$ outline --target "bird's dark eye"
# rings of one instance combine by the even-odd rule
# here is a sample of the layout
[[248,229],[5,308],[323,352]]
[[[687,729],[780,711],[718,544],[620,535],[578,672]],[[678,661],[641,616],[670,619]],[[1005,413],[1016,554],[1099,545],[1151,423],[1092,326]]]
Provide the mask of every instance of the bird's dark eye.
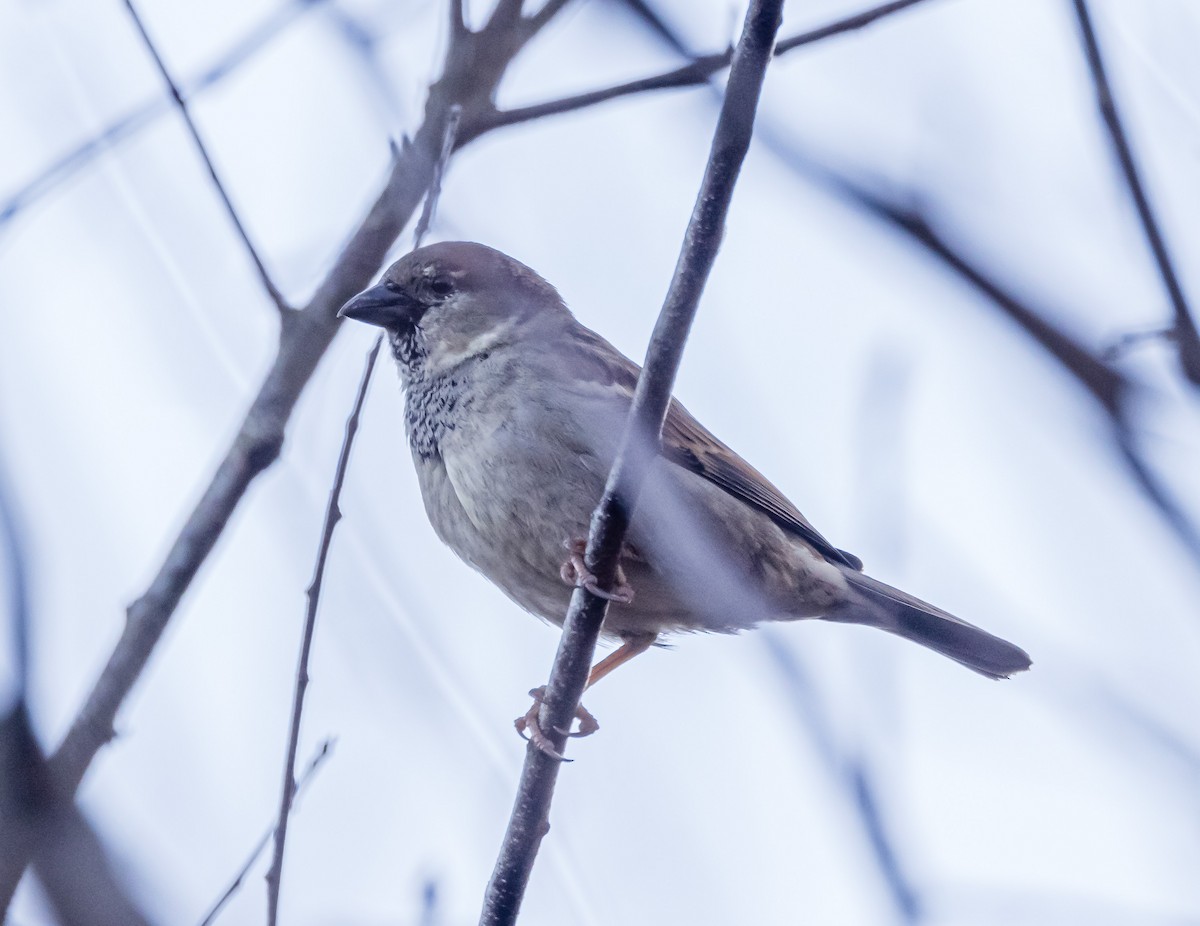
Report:
[[402,292],[402,288],[396,283],[390,280],[385,280],[384,286],[389,292],[398,294]]
[[430,284],[430,288],[435,294],[443,296],[447,295],[453,291],[453,284],[448,280],[443,278],[439,278],[433,280]]

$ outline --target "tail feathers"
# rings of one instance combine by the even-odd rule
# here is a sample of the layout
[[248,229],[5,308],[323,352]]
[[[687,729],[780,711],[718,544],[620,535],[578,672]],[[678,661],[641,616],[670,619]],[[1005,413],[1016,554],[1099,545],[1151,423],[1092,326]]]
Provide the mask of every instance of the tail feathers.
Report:
[[827,615],[827,619],[874,626],[924,646],[990,678],[1006,678],[1031,666],[1030,656],[1020,648],[927,603],[861,573],[845,571],[845,576],[856,593],[855,600]]

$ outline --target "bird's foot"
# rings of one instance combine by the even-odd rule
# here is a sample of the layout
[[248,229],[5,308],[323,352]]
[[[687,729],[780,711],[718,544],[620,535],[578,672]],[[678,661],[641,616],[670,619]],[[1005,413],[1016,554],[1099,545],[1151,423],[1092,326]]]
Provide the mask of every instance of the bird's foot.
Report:
[[596,576],[587,569],[584,559],[587,541],[583,539],[567,540],[564,544],[569,553],[569,557],[560,568],[560,576],[565,583],[572,586],[584,588],[596,596],[615,603],[630,605],[634,599],[634,590],[625,581],[624,576],[619,566],[616,575],[616,588],[612,590],[602,589],[598,584]]
[[[544,701],[546,690],[544,685],[529,691],[533,703],[527,713],[513,721],[519,735],[531,742],[542,752],[554,759],[565,762],[571,761],[556,750],[553,744],[541,729],[539,718],[540,707]],[[556,731],[567,737],[583,737],[593,734],[600,728],[594,716],[581,705],[576,708],[575,717],[579,722],[579,729],[574,731],[560,729]]]

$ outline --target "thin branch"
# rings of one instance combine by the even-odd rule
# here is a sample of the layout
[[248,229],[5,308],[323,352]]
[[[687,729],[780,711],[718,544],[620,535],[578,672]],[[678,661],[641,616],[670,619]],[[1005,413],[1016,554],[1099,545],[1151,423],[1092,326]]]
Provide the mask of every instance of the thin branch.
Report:
[[[153,123],[161,115],[174,109],[172,103],[159,97],[115,120],[95,135],[50,163],[38,174],[10,195],[0,207],[0,227],[95,159],[100,153],[125,141]],[[302,14],[329,0],[287,0],[192,81],[184,92],[185,97],[193,97],[217,84],[238,68]]]
[[[735,54],[706,169],[672,281],[649,346],[620,446],[602,498],[592,517],[584,562],[603,588],[611,586],[615,578],[621,545],[660,434],[685,341],[720,244],[736,180],[750,143],[756,109],[782,15],[783,0],[753,0]],[[548,829],[549,810],[560,763],[531,743],[527,752],[514,808],[485,897],[480,926],[502,926],[515,921],[540,843]],[[579,587],[573,594],[539,716],[540,725],[561,755],[567,738],[559,731],[568,729],[579,704],[608,602]]]
[[223,185],[192,117],[184,97],[167,68],[155,44],[149,35],[141,18],[133,5],[133,0],[125,0],[125,5],[174,102],[201,157],[234,227],[242,241],[255,267],[264,288],[274,304],[281,313],[290,312],[290,307],[271,279],[267,270],[249,237],[228,194]]
[[438,159],[421,214],[414,231],[414,250],[420,247],[430,227],[440,196],[444,175],[454,148],[463,108],[455,103],[448,110],[444,134]]
[[[713,75],[730,66],[733,50],[697,57],[685,65],[667,72],[580,94],[528,106],[487,113],[473,122],[470,133],[464,132],[463,144],[485,131],[519,124],[544,117],[568,113],[630,95],[672,88],[704,86]],[[925,0],[894,0],[863,12],[796,35],[782,41],[776,46],[774,54],[778,55],[834,36],[863,28],[882,18],[920,3]]]
[[[323,578],[335,528],[342,516],[339,501],[368,386],[383,340],[380,334],[367,355],[356,396],[348,419],[329,497],[312,581],[307,591],[307,607],[295,689],[272,865],[266,876],[268,887],[268,925],[275,926],[277,921],[283,861],[290,811],[297,786],[294,776],[304,699],[309,680],[308,667]],[[420,246],[434,215],[447,163],[452,152],[461,114],[461,106],[453,103],[447,113],[439,155],[426,196],[424,208],[416,226],[414,248]]]
[[1156,217],[1141,179],[1129,141],[1117,108],[1101,53],[1085,0],[1073,0],[1082,41],[1095,89],[1098,107],[1138,213],[1146,238],[1173,309],[1175,337],[1181,366],[1185,375],[1193,384],[1200,385],[1200,337]]
[[308,667],[325,569],[335,529],[342,516],[339,501],[353,444],[370,380],[382,342],[381,335],[369,351],[353,405],[347,422],[328,501],[312,580],[306,592],[307,604],[295,686],[278,820],[275,831],[273,862],[266,876],[268,887],[268,925],[275,926],[277,919],[283,860],[290,813],[296,790],[295,767],[305,694],[309,683]]
[[[244,863],[221,895],[212,906],[201,922],[199,926],[211,926],[222,910],[243,885],[251,870],[275,834],[277,822],[273,819],[261,836]],[[297,780],[293,797],[293,806],[298,801],[317,772],[332,751],[335,741],[330,738],[322,742],[317,751]]]
[[776,54],[783,54],[803,45],[817,42],[836,35],[864,28],[885,17],[913,6],[923,0],[893,0],[888,2],[797,36],[782,40],[777,46]]

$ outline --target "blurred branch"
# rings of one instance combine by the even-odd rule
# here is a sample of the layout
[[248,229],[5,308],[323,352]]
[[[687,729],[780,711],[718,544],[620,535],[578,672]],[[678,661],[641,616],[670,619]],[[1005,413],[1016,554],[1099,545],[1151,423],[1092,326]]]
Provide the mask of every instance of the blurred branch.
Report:
[[425,200],[423,210],[415,226],[413,249],[420,248],[429,229],[436,211],[446,170],[454,149],[462,113],[461,105],[453,104],[448,111],[440,152]]
[[[159,116],[173,108],[166,100],[155,100],[116,120],[98,133],[51,163],[40,173],[10,195],[0,208],[0,227],[92,161],[103,151],[124,141],[152,123]],[[268,43],[303,13],[315,8],[328,0],[288,0],[195,79],[183,91],[186,96],[193,97],[224,79]]]
[[806,732],[824,761],[832,777],[842,786],[848,807],[861,829],[861,836],[869,848],[880,878],[884,882],[900,920],[908,925],[921,922],[924,906],[919,889],[908,873],[883,815],[868,767],[862,758],[844,755],[837,745],[837,739],[821,706],[820,699],[802,664],[773,632],[760,634],[768,655],[789,695],[788,702],[798,715],[800,728]]
[[[601,89],[529,106],[500,111],[494,110],[472,124],[472,131],[463,133],[460,144],[465,144],[483,132],[540,118],[572,112],[625,96],[664,89],[706,85],[713,75],[730,66],[734,50],[730,49],[723,52],[697,57],[687,64],[667,72]],[[882,18],[915,5],[924,0],[894,0],[871,9],[780,41],[773,54],[778,55],[831,37],[863,28]],[[654,20],[662,30],[661,21]]]
[[847,178],[827,169],[817,168],[820,174],[850,201],[910,237],[983,294],[1054,358],[1103,408],[1112,426],[1114,441],[1131,474],[1142,491],[1194,557],[1200,557],[1200,532],[1170,491],[1140,454],[1129,419],[1128,401],[1132,390],[1132,383],[1108,362],[1096,356],[1064,331],[1047,321],[1050,313],[1032,308],[1011,293],[940,236],[920,214],[886,201]]
[[[199,926],[211,926],[224,907],[240,889],[249,873],[277,831],[277,821],[273,821],[266,829],[233,879],[202,920]],[[307,786],[328,756],[332,754],[334,739],[326,739],[321,743],[316,753],[296,781],[293,796],[293,805],[301,797]]]
[[27,563],[24,541],[5,474],[0,468],[0,531],[8,565],[9,608],[14,638],[14,697],[12,706],[0,721],[0,886],[0,917],[2,921],[28,859],[33,858],[33,869],[61,926],[145,924],[147,919],[129,899],[112,870],[102,844],[69,796],[62,795],[47,772],[45,760],[33,731],[28,707],[30,606]]
[[273,282],[250,238],[216,170],[189,110],[186,100],[170,74],[156,46],[146,30],[145,26],[131,0],[125,0],[126,7],[148,52],[151,56],[180,114],[228,214],[252,261],[260,278],[261,283],[278,310],[282,313],[290,312],[290,308]]
[[[601,499],[592,516],[584,563],[603,589],[614,585],[623,539],[651,459],[656,450],[683,348],[720,244],[733,191],[752,136],[755,113],[782,16],[783,0],[752,0],[738,44],[705,171],[672,281],[652,336],[618,452]],[[549,811],[560,762],[532,743],[528,747],[514,808],[485,896],[480,926],[498,926],[515,922],[540,843],[549,828]],[[578,587],[573,593],[540,712],[539,725],[560,755],[564,750],[567,731],[579,705],[608,601]]]
[[309,681],[308,666],[325,569],[335,529],[342,516],[339,501],[353,444],[371,376],[383,339],[379,336],[368,353],[356,396],[347,422],[324,518],[313,578],[306,592],[307,605],[295,685],[280,805],[275,832],[273,860],[266,877],[268,888],[268,925],[273,926],[277,923],[283,860],[291,808],[298,785],[295,778],[295,767],[305,695]]
[[[102,843],[71,799],[59,792],[47,771],[47,766],[30,727],[28,712],[23,697],[9,715],[0,721],[0,773],[4,774],[0,795],[0,818],[4,822],[0,845],[4,873],[15,872],[18,881],[26,859],[32,857],[33,869],[60,926],[145,926],[149,921],[130,899],[114,873]],[[12,896],[4,896],[2,909],[6,909]]]
[[1059,362],[1103,406],[1110,416],[1117,416],[1130,384],[1121,373],[1097,357],[1072,337],[1046,320],[1047,314],[1031,308],[953,247],[916,211],[900,207],[843,178],[831,178],[838,189],[870,214],[903,232],[921,245],[957,274],[981,292]]
[[1082,41],[1095,89],[1098,106],[1130,193],[1133,199],[1147,240],[1174,312],[1173,329],[1181,366],[1185,376],[1194,384],[1200,385],[1200,337],[1155,215],[1142,182],[1127,135],[1120,117],[1085,0],[1073,0]]

